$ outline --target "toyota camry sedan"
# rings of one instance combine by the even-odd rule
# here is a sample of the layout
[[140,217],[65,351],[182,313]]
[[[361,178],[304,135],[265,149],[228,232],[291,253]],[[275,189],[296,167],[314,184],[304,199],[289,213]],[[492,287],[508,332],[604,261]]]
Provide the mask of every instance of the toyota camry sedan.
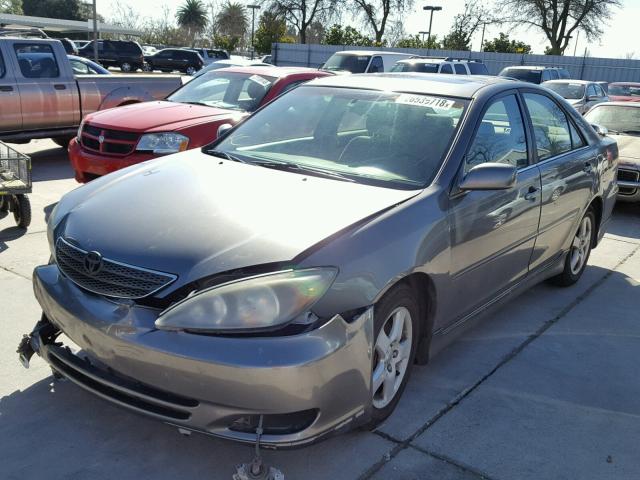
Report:
[[494,78],[400,73],[327,77],[309,82],[274,100],[207,146],[133,166],[108,175],[64,195],[50,215],[47,232],[53,259],[34,271],[34,290],[44,314],[18,348],[25,366],[35,351],[60,375],[108,401],[180,428],[244,442],[255,442],[261,430],[263,444],[278,447],[303,445],[355,426],[373,427],[392,413],[413,369],[422,367],[454,335],[492,306],[545,279],[564,287],[578,282],[609,221],[616,194],[617,147],[614,141],[599,135],[565,100],[544,87]]

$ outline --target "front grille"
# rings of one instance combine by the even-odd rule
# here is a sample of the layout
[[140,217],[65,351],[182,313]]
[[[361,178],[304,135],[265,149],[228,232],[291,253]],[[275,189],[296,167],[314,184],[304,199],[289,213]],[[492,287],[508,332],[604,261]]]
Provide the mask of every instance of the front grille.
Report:
[[[107,129],[85,123],[82,130],[81,139],[82,145],[87,149],[107,154],[124,156],[133,152],[140,135],[140,133]],[[103,138],[103,143],[98,142],[101,135]]]
[[[618,181],[637,182],[640,180],[640,172],[634,170],[618,169]],[[619,186],[619,194],[624,195],[633,195],[637,192],[637,188]]]
[[72,245],[60,237],[56,243],[56,260],[59,268],[63,274],[80,287],[94,293],[110,297],[136,299],[148,296],[173,282],[177,277],[171,274],[159,272],[124,264],[108,259],[102,259],[102,267],[95,273],[90,273],[85,267],[85,261],[89,252]]

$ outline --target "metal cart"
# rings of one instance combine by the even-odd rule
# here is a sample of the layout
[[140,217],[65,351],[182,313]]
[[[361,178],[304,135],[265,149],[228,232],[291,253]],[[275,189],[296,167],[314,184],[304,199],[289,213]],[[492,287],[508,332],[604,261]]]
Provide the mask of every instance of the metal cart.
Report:
[[0,212],[4,212],[11,211],[18,226],[24,228],[28,227],[31,221],[31,208],[29,199],[26,195],[32,191],[31,170],[31,159],[27,156],[15,150],[2,142],[0,142]]

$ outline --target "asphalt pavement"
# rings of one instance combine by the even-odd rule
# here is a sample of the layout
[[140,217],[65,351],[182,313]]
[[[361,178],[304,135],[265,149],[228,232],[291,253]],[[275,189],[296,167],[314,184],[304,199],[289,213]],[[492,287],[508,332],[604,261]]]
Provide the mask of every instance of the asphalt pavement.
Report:
[[[304,449],[264,452],[265,460],[279,468],[287,479],[436,479],[441,480],[640,479],[640,377],[637,366],[640,353],[640,205],[618,205],[604,242],[593,252],[586,272],[578,285],[563,289],[542,284],[519,296],[461,336],[427,366],[416,368],[395,413],[374,432],[358,431],[338,436]],[[67,382],[54,382],[49,367],[35,356],[28,371],[19,364],[15,350],[23,333],[29,332],[41,313],[32,292],[30,277],[33,268],[49,259],[44,219],[61,195],[77,186],[65,151],[46,139],[15,147],[33,158],[33,223],[26,232],[15,227],[12,216],[0,217],[0,479],[231,479],[236,464],[252,460],[251,448],[197,434],[186,437],[173,428],[115,407]]]

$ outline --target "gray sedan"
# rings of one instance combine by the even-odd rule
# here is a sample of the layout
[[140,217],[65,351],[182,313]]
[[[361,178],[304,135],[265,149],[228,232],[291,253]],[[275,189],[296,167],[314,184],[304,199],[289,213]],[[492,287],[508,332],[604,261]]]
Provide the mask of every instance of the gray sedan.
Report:
[[582,80],[552,80],[541,83],[541,85],[555,92],[567,100],[578,112],[583,114],[596,105],[603,102],[608,102],[609,99],[599,82],[593,82]]
[[[300,446],[357,425],[374,426],[390,415],[400,398],[412,368],[422,365],[464,326],[498,303],[547,278],[564,287],[578,281],[610,218],[616,194],[617,149],[614,141],[598,135],[562,98],[539,86],[494,78],[409,74],[331,76],[300,86],[272,102],[207,147],[140,164],[100,178],[64,196],[49,217],[48,233],[53,260],[34,271],[34,290],[44,316],[18,348],[26,366],[35,350],[58,373],[102,398],[174,426],[244,442],[256,442],[258,426],[263,425],[262,443],[274,446]],[[58,340],[62,332],[76,344],[67,350]]]

